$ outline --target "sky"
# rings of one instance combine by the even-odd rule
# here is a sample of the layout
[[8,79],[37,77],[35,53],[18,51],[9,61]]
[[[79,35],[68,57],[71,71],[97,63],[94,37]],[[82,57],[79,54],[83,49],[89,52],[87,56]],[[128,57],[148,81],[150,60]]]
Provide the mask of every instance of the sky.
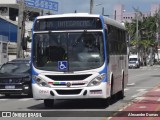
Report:
[[[94,0],[94,4],[93,13],[97,14],[101,14],[102,13],[102,9],[104,6],[104,14],[107,15],[113,15],[114,7],[114,5],[119,3],[124,5],[126,13],[127,12],[133,12],[133,7],[138,8],[139,8],[140,11],[145,12],[149,12],[150,10],[150,6],[152,3],[156,3],[160,4],[160,0]],[[66,13],[72,13],[76,10],[78,12],[82,13],[86,12],[89,13],[90,9],[90,0],[52,0],[59,3],[59,8],[58,12],[54,12],[57,14]]]

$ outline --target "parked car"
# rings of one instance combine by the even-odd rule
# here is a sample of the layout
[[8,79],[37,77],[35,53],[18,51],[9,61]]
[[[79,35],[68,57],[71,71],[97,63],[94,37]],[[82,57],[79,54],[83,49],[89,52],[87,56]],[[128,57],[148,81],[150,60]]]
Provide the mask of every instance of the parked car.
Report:
[[140,61],[137,55],[131,55],[129,56],[129,60],[128,67],[131,68],[140,68]]
[[128,66],[130,68],[139,68],[138,63],[137,65],[136,61],[129,61]]
[[5,96],[8,96],[12,94],[25,94],[32,95],[31,78],[30,59],[16,59],[11,61],[10,61],[2,65],[0,69],[0,94],[5,94]]

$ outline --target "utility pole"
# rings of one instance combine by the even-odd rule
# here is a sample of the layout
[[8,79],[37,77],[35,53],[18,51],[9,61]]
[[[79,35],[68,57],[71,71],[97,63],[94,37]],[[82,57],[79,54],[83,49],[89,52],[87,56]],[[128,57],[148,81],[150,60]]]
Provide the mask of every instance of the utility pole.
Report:
[[17,58],[23,58],[24,56],[23,55],[22,44],[22,40],[24,36],[25,31],[24,28],[25,30],[24,26],[25,28],[24,24],[25,20],[24,22],[24,9],[25,5],[24,4],[24,0],[19,0],[19,12],[18,21],[18,25],[17,40]]
[[135,10],[136,23],[136,35],[137,45],[136,43],[137,54],[139,57],[139,48],[138,50],[139,44],[139,27],[138,29],[139,25],[138,27],[139,21],[139,15],[138,17],[139,12],[140,12],[138,8],[134,8],[133,6],[134,12]]
[[116,12],[116,11],[115,9],[114,18],[116,21],[116,15],[117,17]]
[[159,53],[159,51],[158,51],[160,44],[160,7],[157,13],[157,20],[156,24],[157,30],[157,41],[158,45],[156,46],[158,46],[157,50],[158,62],[159,60],[159,56],[160,58]]
[[93,14],[93,5],[94,3],[93,2],[95,1],[91,0],[90,1],[90,14]]
[[102,15],[104,15],[104,7],[102,7]]
[[137,45],[137,55],[139,55],[139,49],[138,51],[139,43],[139,39],[138,41],[139,38],[138,33],[139,35],[138,24],[139,24],[138,17],[138,12],[136,12],[136,33]]
[[157,13],[157,39],[158,45],[159,47],[160,37],[160,7]]

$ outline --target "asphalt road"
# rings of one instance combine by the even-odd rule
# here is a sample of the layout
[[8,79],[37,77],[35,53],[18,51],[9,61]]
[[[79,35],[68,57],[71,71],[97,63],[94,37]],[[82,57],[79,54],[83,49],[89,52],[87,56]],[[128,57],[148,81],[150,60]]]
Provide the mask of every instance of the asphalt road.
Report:
[[[89,111],[117,111],[122,109],[133,101],[139,99],[141,95],[142,95],[152,88],[160,83],[160,76],[159,72],[160,70],[160,66],[154,66],[150,67],[142,67],[139,69],[129,69],[129,79],[127,87],[125,90],[125,96],[123,100],[114,100],[110,106],[103,106],[100,104],[94,101],[82,100],[65,100],[67,101],[61,100],[57,100],[55,103],[55,107],[51,109],[46,109],[43,104],[43,101],[37,101],[33,99],[26,96],[12,96],[8,98],[2,95],[0,95],[0,111],[20,111],[18,112],[25,111],[51,111],[49,112],[56,111],[68,111],[69,116],[72,116],[72,111],[84,111],[82,112]],[[90,119],[95,120],[103,120],[107,118],[101,117],[85,117],[81,118],[77,117],[53,117],[55,118],[48,117],[47,120],[79,120],[83,119],[90,120]],[[28,118],[26,119],[35,120],[44,120],[44,118]],[[9,118],[4,118],[0,118],[0,120],[6,119],[9,120]],[[15,120],[13,119],[17,120],[19,118],[10,118],[10,119]]]

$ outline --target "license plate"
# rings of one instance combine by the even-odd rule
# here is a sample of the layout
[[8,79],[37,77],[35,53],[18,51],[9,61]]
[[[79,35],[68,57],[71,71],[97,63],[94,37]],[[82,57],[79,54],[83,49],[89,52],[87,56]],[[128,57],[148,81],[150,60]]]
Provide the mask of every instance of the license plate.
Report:
[[5,89],[15,89],[15,85],[7,85],[6,84]]

